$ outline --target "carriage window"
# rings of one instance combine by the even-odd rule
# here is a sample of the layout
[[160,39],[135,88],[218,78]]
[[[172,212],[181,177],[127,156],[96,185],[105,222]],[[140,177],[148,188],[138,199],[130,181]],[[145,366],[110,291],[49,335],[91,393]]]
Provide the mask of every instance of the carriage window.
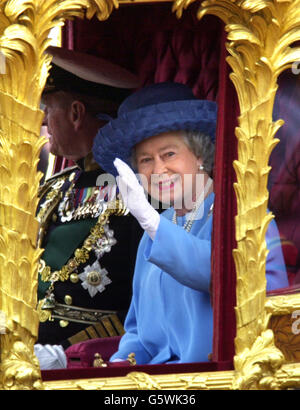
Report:
[[290,287],[300,288],[300,179],[300,119],[299,115],[300,109],[300,76],[298,67],[294,64],[293,68],[283,73],[279,79],[279,86],[274,106],[274,120],[282,118],[286,123],[281,127],[276,136],[280,139],[279,143],[271,154],[270,163],[272,167],[269,180],[269,209],[274,213],[276,222],[279,230],[280,239]]
[[[134,8],[122,7],[113,13],[109,20],[103,22],[95,19],[89,20],[75,20],[68,23],[63,35],[62,48],[69,48],[106,59],[136,73],[140,79],[141,87],[164,82],[175,82],[187,85],[199,100],[209,100],[205,103],[212,108],[218,100],[219,90],[219,71],[223,64],[221,49],[223,45],[223,23],[214,16],[208,16],[200,21],[196,17],[195,8],[187,11],[180,21],[171,12],[171,4],[161,4],[154,7],[145,5]],[[193,320],[193,332],[195,336],[195,356],[181,356],[175,344],[163,359],[141,357],[140,364],[167,362],[212,362],[213,338],[213,311],[210,297],[211,293],[210,282],[211,260],[210,255],[214,197],[212,180],[208,177],[207,194],[211,201],[205,204],[205,213],[197,215],[197,219],[209,224],[209,233],[203,238],[202,245],[209,251],[202,255],[201,263],[195,259],[190,265],[183,283],[194,294],[195,289],[205,293],[205,307],[209,313],[205,313],[207,344],[199,347],[200,334],[194,331],[202,325],[202,314],[197,314]],[[190,156],[190,150],[186,149],[185,143],[181,144],[180,135],[170,136],[165,133],[162,137],[165,144],[158,147],[158,151],[166,162],[175,156],[173,150],[179,148]],[[142,163],[146,170],[139,172],[147,177],[148,166],[152,156],[157,157],[145,142],[138,166]],[[208,281],[203,285],[194,284],[189,278],[194,273],[194,278],[199,279],[198,266],[204,270],[208,272]],[[192,175],[204,170],[199,163],[192,171],[183,169],[184,175]],[[186,226],[182,214],[178,220],[172,216],[172,222]],[[165,319],[168,324],[167,328],[173,326],[172,318],[167,315]],[[165,187],[157,189],[169,195],[168,186],[165,182]],[[170,306],[174,301],[174,295],[170,293],[170,302],[165,305]],[[199,246],[199,252],[193,252],[196,256],[200,255],[203,248]],[[199,244],[198,238],[187,239]],[[189,157],[186,157],[184,163],[189,165]],[[169,275],[166,280],[173,282],[173,278]],[[168,197],[166,202],[159,196],[159,200],[168,204]],[[183,232],[176,227],[178,235]],[[178,130],[181,134],[187,127]],[[105,163],[99,163],[105,170]],[[210,155],[213,155],[213,150],[209,148]],[[171,147],[171,152],[163,150]],[[164,288],[167,282],[163,278]],[[207,172],[212,177],[212,170]],[[208,153],[208,143],[206,142],[206,149]],[[190,298],[189,298],[188,311],[190,308]],[[217,180],[215,172],[213,180]],[[174,262],[172,269],[177,266]],[[146,158],[142,158],[146,151]],[[196,294],[196,301],[200,295]],[[195,143],[195,134],[192,141]],[[133,128],[137,127],[137,121]],[[171,257],[171,261],[176,259]]]

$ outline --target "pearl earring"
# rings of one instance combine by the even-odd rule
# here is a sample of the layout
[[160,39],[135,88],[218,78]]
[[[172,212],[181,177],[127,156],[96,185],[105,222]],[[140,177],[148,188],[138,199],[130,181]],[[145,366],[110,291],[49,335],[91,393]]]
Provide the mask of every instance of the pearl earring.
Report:
[[202,171],[204,170],[204,166],[202,165],[203,164],[199,165],[199,170]]

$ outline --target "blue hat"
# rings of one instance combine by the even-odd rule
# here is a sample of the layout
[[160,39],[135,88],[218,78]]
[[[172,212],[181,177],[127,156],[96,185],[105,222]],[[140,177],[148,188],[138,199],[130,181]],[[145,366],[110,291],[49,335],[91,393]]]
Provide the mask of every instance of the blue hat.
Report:
[[113,163],[116,156],[130,165],[130,160],[132,148],[138,143],[145,139],[159,134],[163,132],[179,130],[195,130],[200,131],[210,136],[214,141],[216,129],[217,107],[216,103],[211,101],[196,99],[190,88],[183,84],[166,82],[152,85],[143,88],[129,96],[120,106],[118,112],[118,117],[112,120],[99,130],[94,140],[93,151],[94,158],[106,172],[116,175],[116,170]]

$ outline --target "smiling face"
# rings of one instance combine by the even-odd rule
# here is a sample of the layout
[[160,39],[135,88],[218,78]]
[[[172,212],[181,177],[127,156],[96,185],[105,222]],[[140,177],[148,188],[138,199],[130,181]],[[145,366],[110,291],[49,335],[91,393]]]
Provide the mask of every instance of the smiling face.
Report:
[[138,173],[142,175],[142,182],[144,187],[150,195],[161,202],[182,210],[183,214],[187,212],[192,208],[190,200],[194,201],[202,190],[208,176],[204,173],[199,174],[199,167],[202,163],[201,158],[197,158],[193,152],[186,145],[183,137],[184,131],[172,131],[170,132],[165,132],[147,139],[136,145],[135,150],[135,156]]

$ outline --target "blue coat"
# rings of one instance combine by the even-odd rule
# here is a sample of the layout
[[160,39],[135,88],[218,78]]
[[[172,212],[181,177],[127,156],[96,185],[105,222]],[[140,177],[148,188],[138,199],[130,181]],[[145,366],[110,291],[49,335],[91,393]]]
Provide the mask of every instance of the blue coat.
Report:
[[[215,195],[211,194],[205,199],[203,217],[194,221],[190,233],[185,231],[180,224],[184,225],[184,217],[177,219],[178,226],[171,222],[174,211],[173,207],[167,210],[161,215],[160,223],[154,241],[145,233],[140,243],[137,256],[133,285],[133,295],[129,311],[126,318],[125,325],[126,332],[121,340],[118,351],[112,356],[111,360],[117,358],[126,359],[129,353],[134,352],[138,364],[179,363],[208,361],[208,356],[212,351],[213,327],[213,315],[210,296],[211,249],[212,217],[210,211]],[[277,248],[269,252],[267,264],[267,275],[268,289],[288,286],[282,253]],[[273,236],[278,234],[275,222],[271,221],[270,228]]]

